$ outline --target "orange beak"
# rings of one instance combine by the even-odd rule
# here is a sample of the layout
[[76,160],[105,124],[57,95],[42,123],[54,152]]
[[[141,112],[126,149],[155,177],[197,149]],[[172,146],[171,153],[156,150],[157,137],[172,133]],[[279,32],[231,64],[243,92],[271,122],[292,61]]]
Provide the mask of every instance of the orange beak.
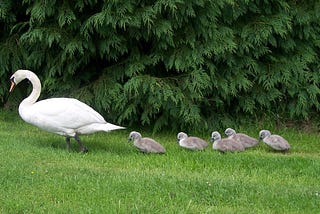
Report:
[[11,84],[9,92],[12,92],[16,84],[15,85],[14,81],[11,81]]

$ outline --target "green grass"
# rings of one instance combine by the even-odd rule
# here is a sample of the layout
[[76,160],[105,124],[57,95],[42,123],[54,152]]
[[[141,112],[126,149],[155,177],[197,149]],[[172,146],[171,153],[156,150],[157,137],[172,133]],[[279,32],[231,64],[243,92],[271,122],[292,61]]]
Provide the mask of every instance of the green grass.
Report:
[[[91,135],[82,137],[83,141],[89,149],[89,154],[82,154],[78,152],[79,148],[73,140],[72,152],[66,152],[64,137],[45,132],[23,122],[16,112],[2,111],[0,115],[0,188],[0,213],[7,213],[318,213],[320,205],[320,143],[319,134],[305,134],[291,129],[279,131],[290,141],[292,148],[290,154],[273,153],[266,145],[261,144],[256,148],[241,153],[229,154],[221,154],[208,148],[205,152],[192,152],[181,149],[176,143],[176,135],[163,133],[153,136],[145,132],[141,134],[153,137],[165,146],[167,150],[166,155],[146,155],[140,153],[126,140],[131,129]],[[247,128],[249,134],[257,136],[259,129]],[[209,138],[210,133],[204,133],[203,137]]]

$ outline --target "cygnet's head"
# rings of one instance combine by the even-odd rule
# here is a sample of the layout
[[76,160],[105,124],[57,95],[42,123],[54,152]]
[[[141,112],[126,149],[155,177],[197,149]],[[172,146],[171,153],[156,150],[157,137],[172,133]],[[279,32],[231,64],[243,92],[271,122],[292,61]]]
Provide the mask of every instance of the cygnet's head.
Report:
[[133,131],[129,134],[128,141],[134,141],[132,140],[138,139],[142,137],[140,133],[135,131]]
[[227,135],[228,137],[236,134],[236,131],[235,130],[231,128],[227,128],[224,133],[225,133],[226,137]]
[[212,132],[210,141],[213,142],[221,139],[221,136],[219,132],[215,131],[213,132]]
[[266,137],[270,136],[271,134],[272,133],[268,130],[261,130],[259,133],[259,139],[262,140]]
[[177,141],[179,144],[179,141],[188,137],[188,135],[187,134],[183,132],[179,132],[177,135]]

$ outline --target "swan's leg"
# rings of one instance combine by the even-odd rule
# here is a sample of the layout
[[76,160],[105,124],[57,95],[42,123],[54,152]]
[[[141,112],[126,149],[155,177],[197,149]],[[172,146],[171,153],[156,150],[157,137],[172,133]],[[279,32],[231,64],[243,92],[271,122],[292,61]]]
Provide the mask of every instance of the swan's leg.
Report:
[[88,152],[88,149],[86,147],[81,141],[78,135],[76,133],[74,137],[75,139],[78,143],[79,143],[81,151],[84,153]]
[[70,137],[66,137],[66,147],[69,152],[70,150]]

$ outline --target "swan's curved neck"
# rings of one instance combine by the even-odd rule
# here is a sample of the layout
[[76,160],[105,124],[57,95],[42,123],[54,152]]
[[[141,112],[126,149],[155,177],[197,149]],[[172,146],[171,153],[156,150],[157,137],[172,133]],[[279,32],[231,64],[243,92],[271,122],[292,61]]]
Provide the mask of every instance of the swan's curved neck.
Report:
[[30,95],[21,102],[21,105],[31,105],[35,103],[39,97],[41,92],[41,83],[38,77],[34,74],[30,72],[26,76],[27,79],[32,83],[33,89]]

